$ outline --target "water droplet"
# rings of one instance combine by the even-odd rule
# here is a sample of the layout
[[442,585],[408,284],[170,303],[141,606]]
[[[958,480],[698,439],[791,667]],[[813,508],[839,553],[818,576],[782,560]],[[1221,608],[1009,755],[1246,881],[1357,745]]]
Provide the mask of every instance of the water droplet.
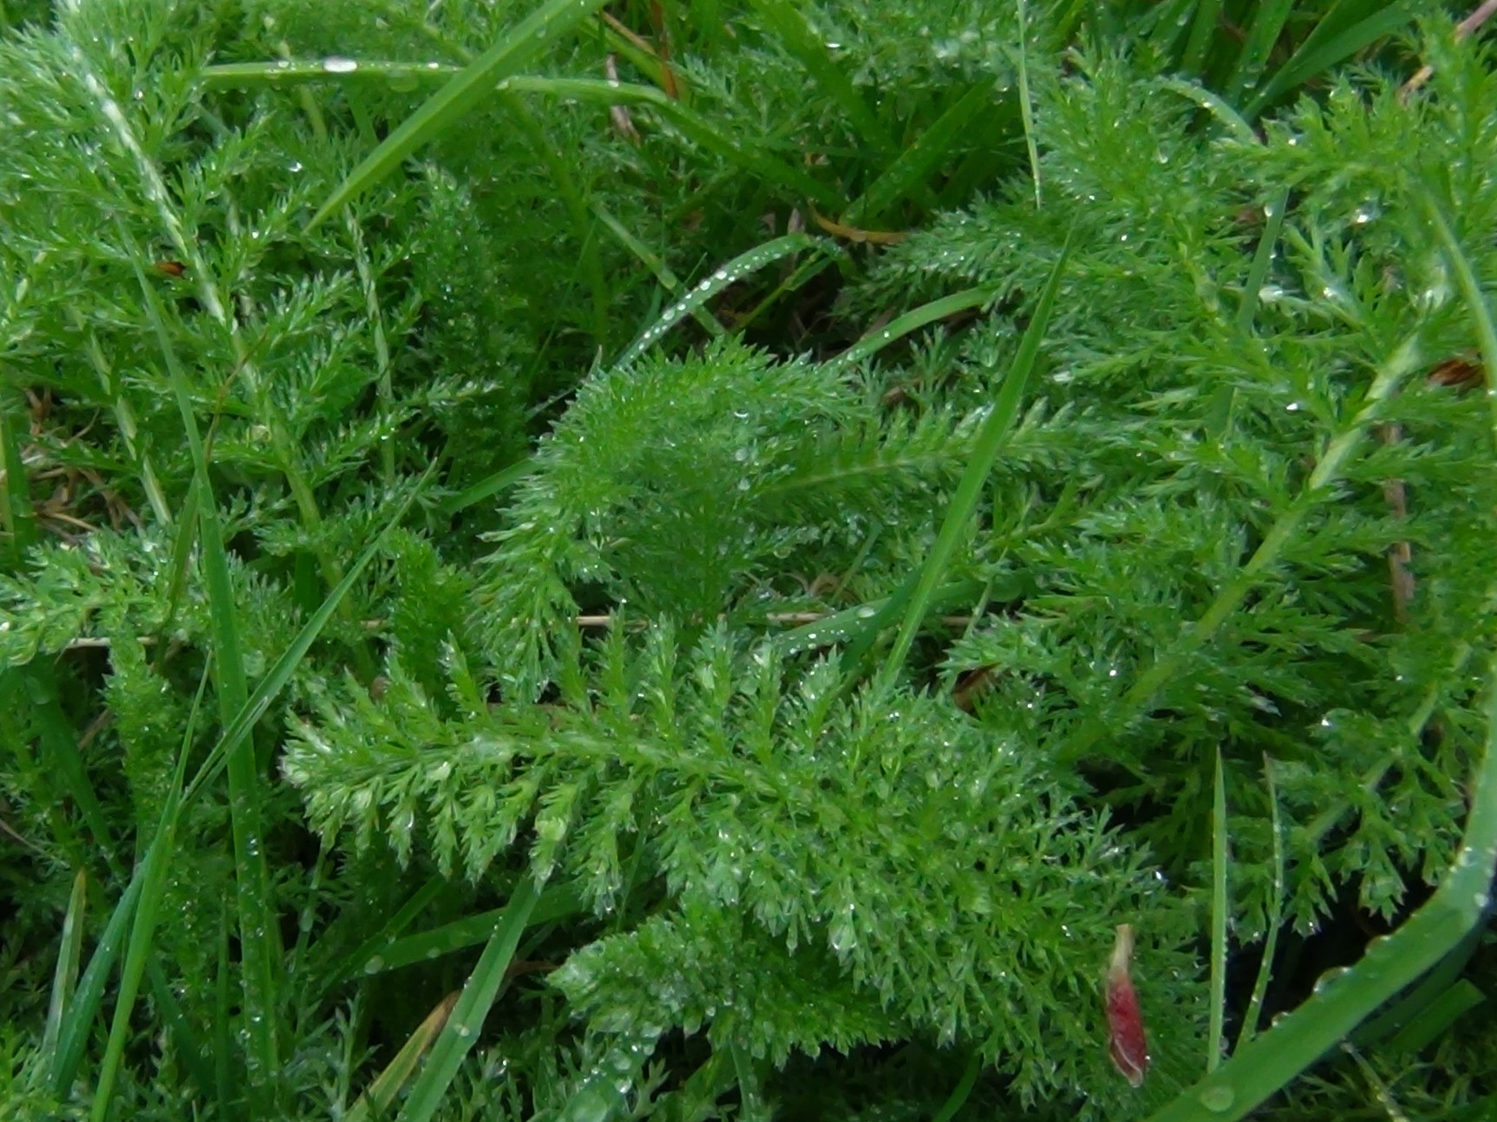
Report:
[[1224,1086],[1213,1086],[1205,1089],[1200,1093],[1199,1100],[1206,1109],[1215,1112],[1225,1112],[1231,1108],[1235,1100],[1235,1094],[1231,1088]]
[[384,968],[384,960],[380,955],[374,955],[366,963],[364,969],[365,973],[371,975],[378,973]]
[[358,64],[356,60],[347,57],[334,55],[327,57],[322,64],[325,72],[332,73],[349,73],[357,70]]

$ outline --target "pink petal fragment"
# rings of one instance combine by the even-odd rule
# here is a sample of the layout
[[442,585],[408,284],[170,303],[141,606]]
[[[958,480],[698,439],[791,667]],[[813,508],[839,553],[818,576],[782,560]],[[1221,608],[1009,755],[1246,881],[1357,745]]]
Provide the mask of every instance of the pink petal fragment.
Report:
[[1133,1087],[1141,1086],[1150,1062],[1142,1017],[1137,998],[1129,973],[1134,941],[1132,925],[1123,924],[1117,927],[1115,944],[1108,971],[1106,986],[1106,1001],[1109,1030],[1109,1053],[1114,1064]]

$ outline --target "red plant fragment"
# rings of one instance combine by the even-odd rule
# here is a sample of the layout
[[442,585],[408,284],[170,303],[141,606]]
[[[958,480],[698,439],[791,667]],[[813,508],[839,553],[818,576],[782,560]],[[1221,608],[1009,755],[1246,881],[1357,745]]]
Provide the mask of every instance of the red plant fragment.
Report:
[[1109,1032],[1109,1049],[1112,1062],[1133,1087],[1141,1086],[1150,1062],[1143,1022],[1136,994],[1129,974],[1134,942],[1132,925],[1124,924],[1117,927],[1115,944],[1108,970],[1106,985],[1106,1003]]

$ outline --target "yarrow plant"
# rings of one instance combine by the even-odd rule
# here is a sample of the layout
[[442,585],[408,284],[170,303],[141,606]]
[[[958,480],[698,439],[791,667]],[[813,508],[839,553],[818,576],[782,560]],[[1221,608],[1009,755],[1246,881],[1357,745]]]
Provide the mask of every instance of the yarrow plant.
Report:
[[1497,86],[1481,13],[1322,3],[661,3],[73,3],[7,7],[0,39],[1,344],[0,841],[5,850],[0,1106],[19,1118],[997,1118],[1484,1117],[1494,1105],[1487,913],[1497,846],[1492,660],[1497,249]]

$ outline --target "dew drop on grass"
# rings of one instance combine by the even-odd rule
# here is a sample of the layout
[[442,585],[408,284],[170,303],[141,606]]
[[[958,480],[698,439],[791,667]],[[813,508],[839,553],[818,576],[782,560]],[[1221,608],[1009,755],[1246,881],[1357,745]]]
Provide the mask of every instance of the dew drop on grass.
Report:
[[380,972],[384,966],[384,961],[382,956],[376,955],[370,958],[366,963],[364,969],[365,973],[372,975]]
[[334,55],[326,58],[323,62],[323,70],[329,73],[350,73],[357,70],[358,64],[356,60],[343,56]]
[[1198,1098],[1202,1106],[1213,1112],[1225,1112],[1231,1108],[1235,1100],[1235,1094],[1230,1088],[1223,1086],[1214,1086],[1203,1090]]

